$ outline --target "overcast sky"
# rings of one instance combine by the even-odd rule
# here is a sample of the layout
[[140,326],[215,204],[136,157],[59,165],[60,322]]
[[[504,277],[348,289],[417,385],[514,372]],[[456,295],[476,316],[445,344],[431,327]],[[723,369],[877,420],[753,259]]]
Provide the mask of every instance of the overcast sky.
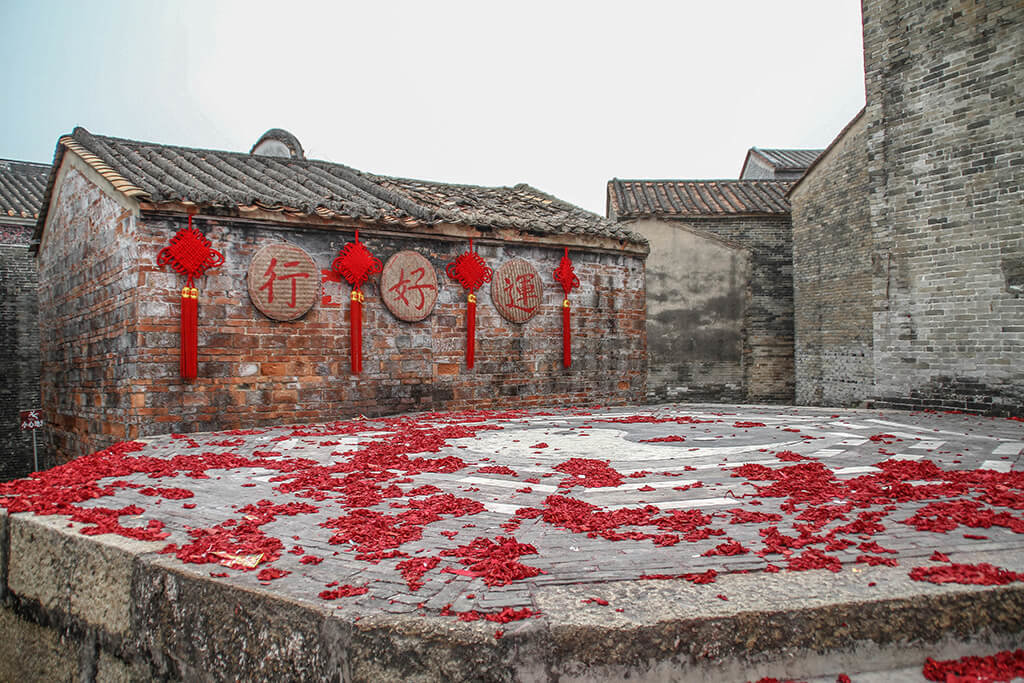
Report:
[[309,157],[335,161],[374,173],[459,183],[508,186],[522,181],[603,215],[605,184],[611,178],[736,178],[748,147],[824,148],[864,104],[859,0],[748,0],[633,2],[486,2],[410,2],[112,1],[0,0],[0,60],[4,97],[0,115],[0,158],[50,162],[57,138],[79,124],[98,134],[171,144],[246,152],[267,128],[282,126],[297,136]]

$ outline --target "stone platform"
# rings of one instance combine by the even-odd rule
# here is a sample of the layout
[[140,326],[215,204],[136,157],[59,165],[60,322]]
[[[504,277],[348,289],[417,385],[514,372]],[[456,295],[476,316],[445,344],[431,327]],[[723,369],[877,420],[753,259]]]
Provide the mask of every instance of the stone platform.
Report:
[[0,534],[0,680],[517,680],[521,681],[814,679],[899,670],[912,681],[926,658],[945,659],[1024,647],[1024,516],[1024,423],[959,414],[715,405],[666,405],[653,407],[427,414],[210,434],[168,435],[110,449],[0,488]]

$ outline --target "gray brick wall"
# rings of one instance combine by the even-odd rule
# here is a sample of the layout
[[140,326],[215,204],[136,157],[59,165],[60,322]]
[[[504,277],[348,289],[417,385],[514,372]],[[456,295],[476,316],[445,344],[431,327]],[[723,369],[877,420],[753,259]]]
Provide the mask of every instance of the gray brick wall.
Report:
[[873,238],[874,347],[876,396],[882,404],[909,407],[938,407],[1020,414],[1024,409],[1024,297],[1018,288],[1024,263],[1024,137],[1021,133],[1024,109],[1021,75],[1024,64],[1024,4],[1016,0],[991,0],[957,3],[916,0],[865,0],[863,4],[867,107],[866,111],[870,222]]
[[[794,397],[791,217],[783,216],[721,216],[666,220],[641,220],[629,226],[651,239],[652,252],[648,260],[648,333],[650,353],[649,399],[656,400],[694,400],[792,402]],[[677,235],[690,234],[684,241]]]
[[376,284],[364,285],[363,332],[364,371],[356,377],[349,372],[348,286],[332,285],[333,308],[320,298],[309,313],[295,322],[271,321],[250,302],[245,278],[253,255],[264,244],[285,241],[304,248],[326,270],[353,233],[302,225],[282,226],[227,219],[203,220],[200,227],[225,258],[224,265],[199,279],[199,378],[191,385],[179,378],[179,304],[184,277],[156,264],[157,254],[184,223],[183,216],[134,216],[73,170],[58,192],[39,254],[41,318],[51,333],[43,342],[43,404],[52,418],[58,459],[73,458],[119,440],[154,434],[329,421],[352,416],[441,409],[496,409],[641,401],[646,381],[645,288],[644,254],[569,247],[581,287],[572,293],[573,365],[562,368],[562,291],[552,278],[563,249],[523,242],[477,241],[477,250],[493,269],[516,256],[533,263],[545,285],[540,312],[521,326],[500,318],[490,299],[490,284],[478,292],[475,368],[465,368],[466,297],[460,286],[447,278],[443,268],[468,246],[467,241],[420,236],[384,237],[365,224],[359,238],[382,260],[402,249],[413,249],[433,262],[440,282],[438,305],[427,319],[414,323],[401,322],[384,308]]
[[[39,407],[39,331],[36,292],[36,272],[34,259],[28,250],[28,237],[31,227],[0,225],[0,233],[8,237],[0,245],[0,375],[3,379],[0,383],[0,482],[25,476],[33,470],[32,434],[20,430],[19,411]],[[40,468],[49,463],[44,439],[40,439]]]
[[871,397],[874,391],[871,240],[867,194],[867,166],[864,117],[859,116],[791,193],[793,229],[796,400],[800,405],[854,406]]

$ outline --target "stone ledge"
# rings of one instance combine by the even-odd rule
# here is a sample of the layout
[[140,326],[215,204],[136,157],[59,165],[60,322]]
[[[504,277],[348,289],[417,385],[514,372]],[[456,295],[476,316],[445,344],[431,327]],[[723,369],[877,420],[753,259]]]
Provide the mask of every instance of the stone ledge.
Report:
[[77,532],[83,525],[70,522],[63,516],[37,516],[31,513],[20,513],[8,517],[9,555],[5,562],[8,590],[19,598],[38,601],[44,610],[55,612],[63,612],[116,635],[126,635],[132,626],[130,594],[134,561],[142,554],[156,551],[166,544],[138,541],[113,535],[85,536]]
[[[680,581],[624,581],[567,586],[531,586],[532,599],[544,617],[502,625],[489,622],[462,623],[451,618],[389,615],[323,605],[209,578],[203,569],[174,566],[172,558],[151,554],[153,543],[74,535],[64,519],[20,514],[10,517],[12,594],[6,602],[37,601],[42,625],[32,622],[34,609],[21,616],[6,608],[0,616],[6,641],[30,640],[40,652],[38,660],[8,663],[29,678],[41,660],[53,672],[76,669],[80,651],[93,653],[84,667],[121,681],[148,678],[190,679],[197,676],[322,679],[390,681],[423,680],[581,680],[598,678],[729,680],[737,675],[823,676],[836,661],[854,661],[870,650],[890,665],[913,666],[931,646],[965,654],[980,643],[1013,645],[1024,631],[1024,587],[941,586],[912,582],[903,570],[869,566],[856,573],[807,572],[728,574],[709,586]],[[1017,567],[1022,559],[1017,550],[986,553],[985,560]],[[869,581],[878,585],[878,598],[863,600],[863,588]],[[70,618],[84,621],[85,629],[60,626]],[[591,597],[607,600],[609,605],[580,604]],[[806,670],[793,671],[793,659],[807,661]],[[630,606],[629,614],[614,612],[616,604]]]

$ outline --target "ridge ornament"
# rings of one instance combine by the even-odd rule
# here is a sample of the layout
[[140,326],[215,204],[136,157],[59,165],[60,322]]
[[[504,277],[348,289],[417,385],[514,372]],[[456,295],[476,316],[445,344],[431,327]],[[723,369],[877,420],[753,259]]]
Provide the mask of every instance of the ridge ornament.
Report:
[[381,261],[373,256],[359,240],[359,233],[356,229],[354,242],[346,243],[332,263],[332,269],[352,285],[353,289],[350,298],[350,315],[351,369],[353,374],[359,374],[362,370],[362,303],[365,299],[361,289],[370,276],[383,270]]
[[194,280],[204,274],[206,270],[218,267],[224,263],[224,255],[213,249],[210,242],[201,231],[192,227],[192,216],[188,215],[188,228],[181,228],[171,239],[169,245],[160,250],[157,257],[157,264],[162,267],[170,263],[174,271],[187,276],[187,282],[181,293],[180,370],[181,378],[187,381],[195,380],[197,376],[198,332],[198,290],[195,286]]
[[484,284],[491,281],[492,271],[483,260],[473,249],[473,242],[470,238],[469,250],[461,254],[452,262],[446,265],[446,272],[450,278],[458,281],[467,292],[467,335],[466,360],[468,368],[473,368],[475,352],[476,291]]
[[569,295],[573,289],[580,287],[580,282],[574,271],[572,262],[568,255],[567,247],[565,247],[564,254],[557,268],[554,272],[554,279],[562,286],[565,296],[562,305],[563,333],[563,364],[565,368],[571,368],[571,335]]

